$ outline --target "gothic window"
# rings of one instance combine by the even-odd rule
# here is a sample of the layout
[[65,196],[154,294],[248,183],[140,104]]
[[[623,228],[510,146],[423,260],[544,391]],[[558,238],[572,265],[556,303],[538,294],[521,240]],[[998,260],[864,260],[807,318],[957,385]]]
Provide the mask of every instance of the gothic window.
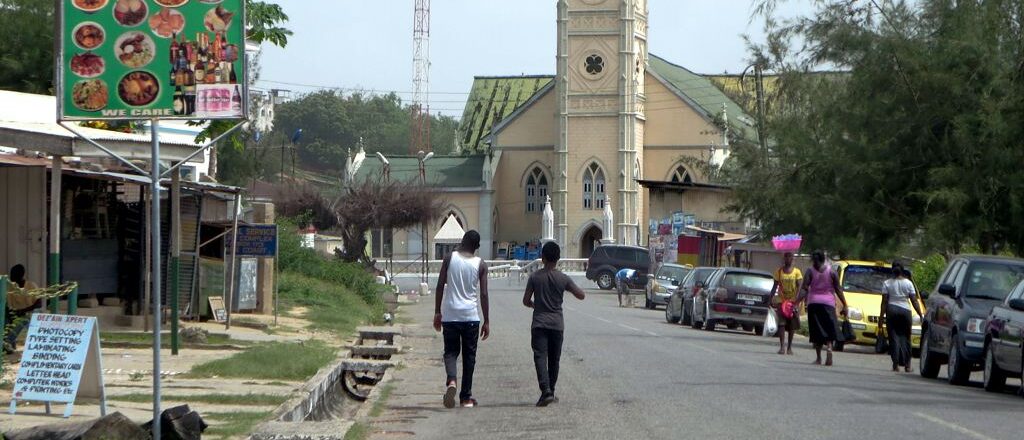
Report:
[[585,59],[585,68],[586,72],[592,75],[596,75],[600,74],[603,70],[604,66],[604,62],[603,57],[597,54],[592,54]]
[[688,184],[693,182],[692,178],[689,173],[683,165],[679,165],[674,171],[670,181],[674,183],[684,183]]
[[596,163],[592,163],[584,172],[583,181],[583,209],[604,209],[605,197],[605,176],[602,169]]
[[527,212],[540,212],[543,208],[548,191],[548,182],[546,177],[540,167],[535,167],[530,173],[526,182],[526,192],[525,196]]

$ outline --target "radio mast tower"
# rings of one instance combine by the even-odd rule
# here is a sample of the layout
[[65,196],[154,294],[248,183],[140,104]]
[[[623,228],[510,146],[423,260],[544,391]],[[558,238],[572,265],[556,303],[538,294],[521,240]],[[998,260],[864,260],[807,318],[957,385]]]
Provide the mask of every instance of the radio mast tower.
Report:
[[430,152],[430,125],[431,121],[429,107],[429,67],[430,0],[414,0],[414,24],[413,35],[414,43],[413,66],[413,89],[412,104],[410,108],[411,116],[410,154],[415,154],[419,151]]

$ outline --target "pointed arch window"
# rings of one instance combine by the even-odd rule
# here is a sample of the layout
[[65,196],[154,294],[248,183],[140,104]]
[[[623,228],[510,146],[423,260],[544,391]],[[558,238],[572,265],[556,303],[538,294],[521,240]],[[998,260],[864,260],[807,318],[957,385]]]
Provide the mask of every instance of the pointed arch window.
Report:
[[526,212],[539,212],[543,210],[544,202],[548,194],[548,180],[540,167],[535,167],[531,170],[527,179],[525,188]]
[[670,180],[673,183],[687,183],[685,184],[693,183],[693,179],[688,171],[683,165],[679,165],[674,171]]
[[593,163],[584,171],[583,182],[583,209],[604,209],[606,180],[603,171],[597,163]]

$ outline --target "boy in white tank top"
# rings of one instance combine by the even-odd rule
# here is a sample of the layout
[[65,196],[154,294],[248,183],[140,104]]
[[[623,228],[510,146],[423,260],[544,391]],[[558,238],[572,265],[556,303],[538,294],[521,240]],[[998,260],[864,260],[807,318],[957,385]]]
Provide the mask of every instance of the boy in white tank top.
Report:
[[[443,402],[445,407],[454,408],[456,401],[457,362],[461,352],[463,369],[462,388],[459,394],[461,407],[476,407],[477,401],[472,395],[472,384],[478,338],[485,340],[489,337],[489,314],[487,290],[487,264],[475,254],[480,244],[480,235],[476,230],[466,232],[457,251],[445,256],[440,270],[435,298],[435,314],[433,324],[436,331],[443,331],[444,351],[443,357],[447,378]],[[482,325],[478,311],[478,304],[482,310],[483,320]]]

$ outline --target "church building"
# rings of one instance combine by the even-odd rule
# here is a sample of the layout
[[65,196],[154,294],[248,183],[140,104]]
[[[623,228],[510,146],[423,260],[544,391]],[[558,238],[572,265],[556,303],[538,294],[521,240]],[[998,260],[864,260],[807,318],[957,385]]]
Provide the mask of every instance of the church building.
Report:
[[[729,157],[729,138],[757,139],[754,119],[722,90],[736,84],[736,77],[700,75],[649,53],[647,0],[557,0],[557,51],[555,75],[476,77],[459,128],[459,156],[388,158],[391,179],[402,178],[395,170],[406,170],[407,178],[416,178],[422,164],[427,184],[435,186],[446,197],[444,215],[428,227],[425,241],[419,229],[404,231],[375,231],[371,240],[372,256],[415,260],[426,242],[429,258],[436,259],[458,230],[476,229],[482,235],[481,255],[487,258],[513,258],[509,244],[535,243],[541,238],[542,214],[549,199],[554,216],[554,239],[563,246],[564,258],[586,258],[600,242],[645,246],[662,220],[683,214],[695,226],[735,233],[745,233],[745,224],[726,209],[730,188],[710,183],[704,171],[722,165]],[[368,157],[355,176],[364,178],[381,173],[385,165],[376,157]],[[612,223],[606,224],[605,207],[610,207]]]

